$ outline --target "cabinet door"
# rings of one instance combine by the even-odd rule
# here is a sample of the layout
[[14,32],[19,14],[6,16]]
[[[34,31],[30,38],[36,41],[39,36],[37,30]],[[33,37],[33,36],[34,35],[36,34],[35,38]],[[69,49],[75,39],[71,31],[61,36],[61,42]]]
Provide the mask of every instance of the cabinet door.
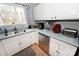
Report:
[[57,56],[58,55],[59,45],[58,41],[56,39],[52,38],[50,38],[49,50],[49,54],[53,56]]
[[20,37],[21,49],[23,49],[35,43],[38,43],[37,37],[37,33],[35,32],[29,32],[31,33],[27,33],[23,35],[20,35]]
[[4,46],[3,45],[1,40],[0,43],[0,56],[7,56],[7,53]]
[[54,39],[55,38],[50,38],[50,43],[49,50],[49,54],[55,56],[53,55],[60,56],[74,56],[75,52],[76,52],[77,48],[71,45],[58,40]]
[[51,19],[52,15],[53,17],[55,13],[54,11],[55,11],[53,8],[51,12],[51,8],[52,8],[54,7],[50,4],[40,4],[35,7],[34,8],[34,20],[46,20]]
[[60,42],[60,49],[59,47],[60,56],[74,56],[75,52],[76,52],[77,48],[69,44],[62,42]]
[[38,45],[38,32],[31,32],[30,34],[29,32],[31,42],[32,44],[37,43]]
[[8,55],[12,55],[18,52],[19,51],[20,51],[19,39],[17,35],[16,37],[14,37],[8,38],[2,41],[5,48],[8,54]]
[[20,40],[21,50],[29,46],[30,46],[29,34],[28,36],[28,34],[24,34],[19,36],[20,38]]

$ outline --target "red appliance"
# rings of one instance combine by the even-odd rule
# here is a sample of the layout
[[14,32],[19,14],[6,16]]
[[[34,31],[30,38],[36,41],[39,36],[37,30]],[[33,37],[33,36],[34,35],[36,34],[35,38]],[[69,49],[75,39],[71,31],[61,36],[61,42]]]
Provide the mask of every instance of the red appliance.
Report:
[[59,24],[56,24],[52,25],[52,30],[54,33],[58,33],[61,32],[61,25]]

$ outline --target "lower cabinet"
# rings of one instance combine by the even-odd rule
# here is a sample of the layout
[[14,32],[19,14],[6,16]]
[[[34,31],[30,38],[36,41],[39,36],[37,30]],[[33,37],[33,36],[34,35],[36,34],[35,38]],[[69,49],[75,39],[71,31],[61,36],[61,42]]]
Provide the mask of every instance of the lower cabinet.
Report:
[[[10,55],[9,56],[13,55],[22,50],[25,48],[26,48],[31,45],[35,43],[38,43],[38,35],[37,37],[38,33],[36,32],[31,32],[21,35],[9,38],[3,39],[5,40],[0,41],[0,55]],[[2,44],[3,42],[3,46]],[[6,53],[7,53],[8,54],[6,54]]]
[[75,53],[77,49],[78,48],[71,45],[58,40],[54,38],[50,38],[49,53],[50,55],[55,56],[74,56]]
[[37,43],[37,41],[38,39],[36,34],[39,34],[35,32],[29,32],[31,33],[27,33],[23,35],[18,36],[20,37],[20,40],[21,50],[35,43]]
[[7,54],[7,53],[3,45],[2,41],[0,41],[0,56],[6,56]]
[[55,40],[57,39],[51,38],[50,37],[49,49],[49,54],[53,56],[57,56],[58,54],[59,46],[58,41]]
[[19,38],[18,36],[14,37],[13,37],[2,40],[3,44],[3,45],[5,48],[8,54],[8,55],[12,55],[20,51]]
[[38,43],[38,32],[32,32],[31,37],[32,37],[31,42],[32,40],[32,44],[35,43],[39,44]]
[[75,47],[69,44],[59,41],[60,43],[58,44],[60,44],[59,48],[60,56],[74,56],[75,53],[77,49],[77,47]]

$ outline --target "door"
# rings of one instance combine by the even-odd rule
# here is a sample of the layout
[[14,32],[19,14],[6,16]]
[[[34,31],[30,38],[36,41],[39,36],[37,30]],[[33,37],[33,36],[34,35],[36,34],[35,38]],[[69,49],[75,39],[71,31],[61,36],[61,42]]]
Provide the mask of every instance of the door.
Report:
[[34,32],[34,37],[33,35],[34,39],[34,42],[38,44],[38,32]]
[[2,41],[0,41],[0,56],[7,56],[7,53],[4,46],[3,45]]
[[38,45],[38,32],[34,31],[34,32],[29,33],[31,41],[32,44],[37,43]]
[[78,48],[71,45],[60,41],[60,47],[59,52],[60,50],[60,56],[74,56],[77,49]]
[[49,50],[49,54],[53,56],[74,56],[75,52],[76,52],[77,48],[71,45],[58,40],[53,38],[50,38],[50,43]]
[[13,37],[9,38],[8,38],[4,40],[2,40],[4,46],[8,54],[9,55],[13,55],[18,52],[20,51],[19,39],[18,36]]
[[49,50],[49,54],[53,56],[58,56],[59,54],[59,42],[54,38],[50,38]]

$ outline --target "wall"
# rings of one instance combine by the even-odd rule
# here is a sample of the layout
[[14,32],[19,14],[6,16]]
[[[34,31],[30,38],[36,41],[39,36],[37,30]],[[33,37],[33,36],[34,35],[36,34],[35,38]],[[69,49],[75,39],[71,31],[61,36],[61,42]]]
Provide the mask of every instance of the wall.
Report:
[[61,24],[63,30],[64,27],[65,28],[71,28],[78,29],[78,33],[79,31],[79,21],[77,22],[55,22]]

